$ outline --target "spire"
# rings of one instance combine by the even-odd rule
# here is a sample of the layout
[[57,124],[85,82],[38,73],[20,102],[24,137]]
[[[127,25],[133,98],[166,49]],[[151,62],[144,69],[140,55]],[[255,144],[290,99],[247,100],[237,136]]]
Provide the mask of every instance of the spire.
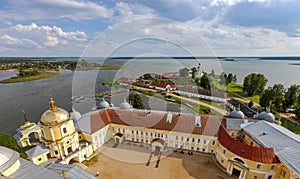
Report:
[[57,108],[55,102],[52,97],[52,95],[50,95],[50,110],[54,112],[58,109]]
[[238,106],[236,110],[239,111],[240,111],[240,104],[238,104]]
[[25,111],[23,109],[24,121],[25,119],[25,124],[28,123],[29,123],[27,116]]

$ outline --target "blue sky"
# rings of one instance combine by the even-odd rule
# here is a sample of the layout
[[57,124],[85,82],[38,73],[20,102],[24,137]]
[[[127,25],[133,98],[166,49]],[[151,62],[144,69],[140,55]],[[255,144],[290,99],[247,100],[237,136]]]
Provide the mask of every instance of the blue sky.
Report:
[[[153,17],[164,18],[169,19],[182,24],[204,39],[218,56],[296,56],[300,56],[300,14],[298,9],[300,8],[300,1],[296,0],[180,0],[131,0],[119,1],[115,0],[109,1],[86,0],[0,0],[0,56],[80,56],[92,40],[104,31],[120,23],[129,21],[133,19]],[[130,33],[135,35],[137,29],[133,28]],[[118,33],[113,34],[118,37]]]

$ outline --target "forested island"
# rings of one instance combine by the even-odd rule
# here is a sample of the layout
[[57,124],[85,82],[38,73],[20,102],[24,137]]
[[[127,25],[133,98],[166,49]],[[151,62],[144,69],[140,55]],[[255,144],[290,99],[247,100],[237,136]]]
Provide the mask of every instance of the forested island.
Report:
[[[72,70],[70,71],[79,70],[118,70],[121,68],[120,66],[104,65],[89,61],[83,59],[79,61],[73,61],[69,60],[59,61],[54,58],[45,59],[23,58],[5,58],[1,57],[0,60],[0,71],[17,71],[18,73],[16,77],[14,77],[0,81],[0,83],[8,83],[23,82],[42,79],[46,78],[50,78],[60,76],[59,70]],[[52,72],[56,70],[58,72]]]

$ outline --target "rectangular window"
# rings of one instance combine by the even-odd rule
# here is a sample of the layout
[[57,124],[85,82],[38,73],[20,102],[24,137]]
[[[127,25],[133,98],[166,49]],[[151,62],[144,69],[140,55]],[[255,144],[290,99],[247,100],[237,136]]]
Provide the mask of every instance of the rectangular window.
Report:
[[158,134],[159,139],[160,138],[160,134]]
[[189,138],[187,138],[187,142],[189,142]]
[[261,168],[261,164],[258,164],[257,167],[257,169],[260,169]]
[[134,134],[134,131],[132,129],[132,134]]
[[112,132],[114,132],[114,127],[112,127]]
[[184,137],[181,137],[182,142],[184,139]]
[[221,163],[224,163],[224,160],[222,158]]
[[204,138],[204,144],[206,144],[206,140]]
[[148,136],[148,132],[146,132],[146,136]]
[[215,145],[215,141],[214,142],[213,140],[212,145]]
[[271,170],[274,170],[275,166],[273,164],[271,167]]
[[141,135],[143,135],[143,131],[141,131]]
[[138,131],[136,131],[136,134],[138,134]]
[[178,136],[176,136],[176,140],[178,140]]
[[163,138],[163,134],[161,134],[161,138]]
[[195,140],[196,139],[192,138],[192,142],[195,142]]
[[202,142],[200,141],[202,140],[198,139],[198,143]]
[[43,159],[39,158],[38,157],[38,161],[41,161]]
[[67,132],[67,130],[65,126],[63,129],[63,133],[66,134]]
[[226,152],[225,148],[223,151],[223,154],[227,153]]
[[267,179],[272,179],[272,175],[269,175]]
[[125,133],[125,129],[123,129],[123,133]]
[[254,179],[257,179],[257,176],[254,176]]
[[54,151],[55,155],[58,155],[58,151]]

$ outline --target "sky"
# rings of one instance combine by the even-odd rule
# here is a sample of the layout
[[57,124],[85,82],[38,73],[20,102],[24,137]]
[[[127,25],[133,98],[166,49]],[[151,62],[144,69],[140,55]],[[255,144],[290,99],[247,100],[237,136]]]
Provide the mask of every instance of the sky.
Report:
[[[300,15],[299,11],[300,5],[300,0],[126,0],[122,1],[114,0],[106,1],[88,0],[0,0],[0,56],[81,56],[95,40],[107,40],[106,44],[111,41],[102,37],[108,34],[113,35],[115,39],[121,39],[124,34],[124,26],[118,24],[133,22],[126,25],[127,36],[134,39],[142,31],[147,37],[154,28],[144,26],[140,29],[141,24],[135,26],[136,22],[144,22],[143,20],[135,21],[136,19],[151,18],[161,18],[163,23],[159,23],[160,29],[171,29],[174,39],[177,33],[170,28],[177,28],[182,33],[192,33],[197,35],[210,46],[215,55],[220,56],[300,56]],[[165,37],[166,31],[156,29],[152,37]],[[186,41],[185,36],[177,35],[176,42],[180,44],[180,40]],[[115,33],[107,33],[113,28]],[[154,24],[144,23],[149,26]],[[173,22],[172,26],[167,22]]]

